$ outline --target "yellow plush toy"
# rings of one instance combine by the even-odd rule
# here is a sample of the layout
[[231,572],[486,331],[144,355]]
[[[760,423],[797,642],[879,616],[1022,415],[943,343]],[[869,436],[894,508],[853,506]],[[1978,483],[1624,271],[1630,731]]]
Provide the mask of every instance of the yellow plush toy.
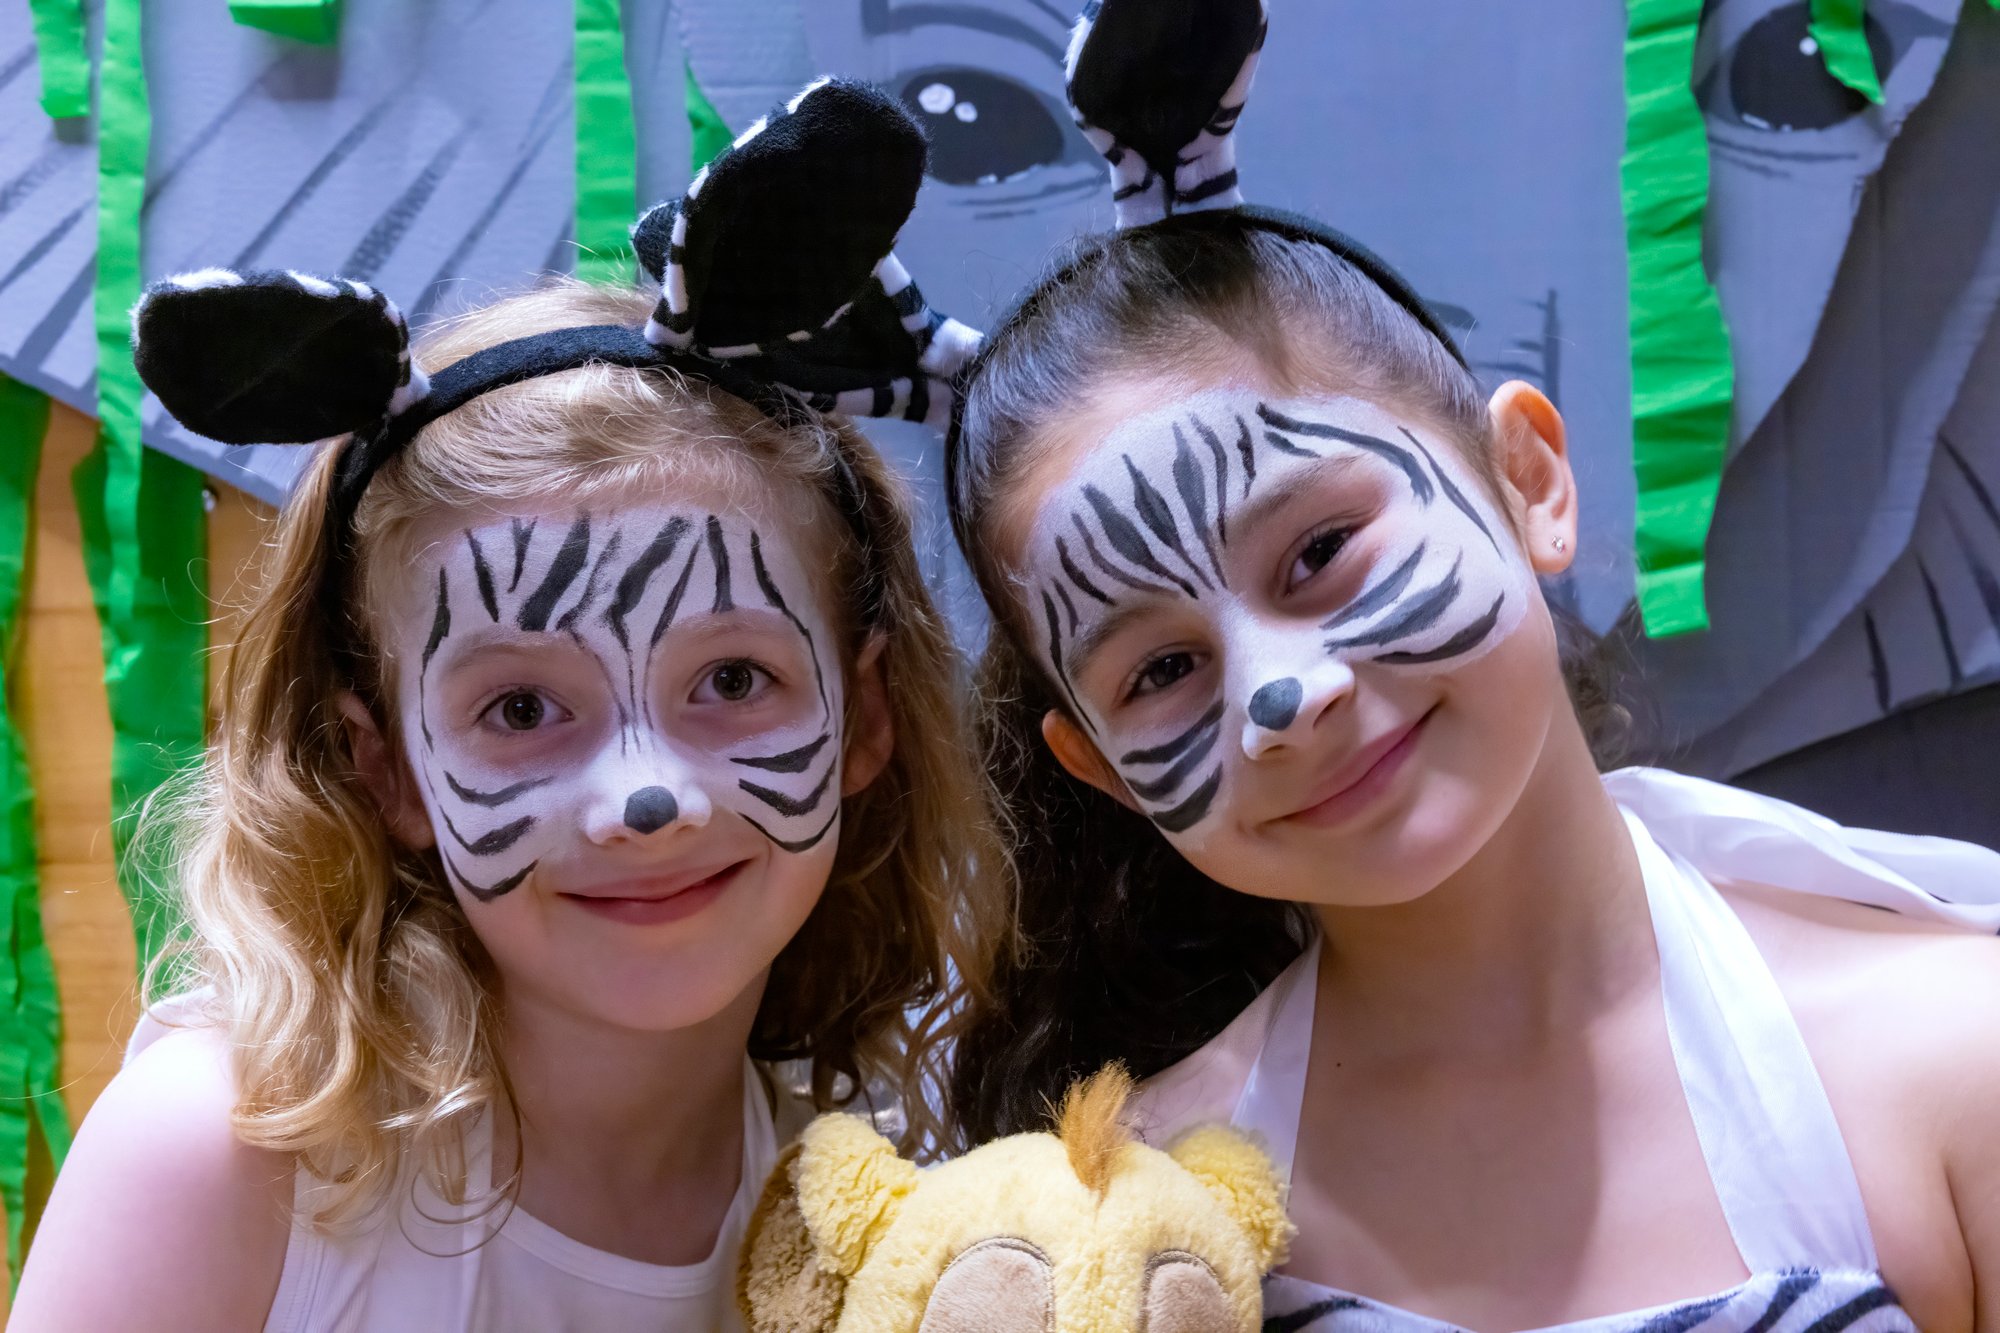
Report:
[[1066,1098],[1054,1133],[1021,1134],[996,1141],[941,1165],[919,1171],[858,1116],[824,1115],[782,1156],[749,1226],[738,1276],[738,1301],[752,1333],[1255,1333],[1261,1318],[1260,1280],[1281,1258],[1291,1232],[1277,1176],[1261,1151],[1226,1127],[1197,1128],[1163,1152],[1134,1141],[1121,1119],[1131,1080],[1114,1068],[1076,1086]]

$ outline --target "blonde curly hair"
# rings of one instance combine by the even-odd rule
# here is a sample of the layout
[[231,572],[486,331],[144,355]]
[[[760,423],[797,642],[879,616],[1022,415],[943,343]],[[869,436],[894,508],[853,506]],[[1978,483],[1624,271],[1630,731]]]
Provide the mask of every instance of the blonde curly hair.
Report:
[[[219,730],[201,771],[155,815],[175,844],[189,939],[155,971],[151,986],[205,984],[204,1017],[230,1040],[238,1089],[234,1126],[245,1143],[291,1153],[335,1187],[313,1221],[329,1227],[367,1211],[413,1159],[447,1200],[465,1203],[462,1131],[506,1094],[490,965],[454,899],[435,853],[401,846],[358,779],[338,700],[353,689],[396,743],[379,659],[381,599],[404,567],[402,549],[415,522],[440,507],[498,506],[551,495],[579,498],[723,470],[799,497],[836,607],[873,581],[878,602],[866,622],[848,606],[842,661],[851,670],[864,633],[879,632],[896,749],[878,780],[845,802],[835,868],[815,911],[774,963],[749,1044],[756,1059],[800,1061],[813,1102],[822,1110],[882,1091],[899,1098],[909,1146],[946,1142],[929,1104],[959,1002],[983,994],[987,970],[1012,928],[999,886],[1006,863],[956,697],[962,670],[914,559],[908,494],[876,452],[848,425],[817,419],[784,426],[705,382],[598,364],[491,391],[429,425],[369,483],[349,536],[327,530],[335,448],[321,450],[277,522],[265,569],[224,674]],[[649,297],[563,281],[493,304],[420,339],[415,358],[432,372],[489,345],[561,327],[644,322]],[[845,521],[830,499],[836,453],[860,484],[862,523]]]

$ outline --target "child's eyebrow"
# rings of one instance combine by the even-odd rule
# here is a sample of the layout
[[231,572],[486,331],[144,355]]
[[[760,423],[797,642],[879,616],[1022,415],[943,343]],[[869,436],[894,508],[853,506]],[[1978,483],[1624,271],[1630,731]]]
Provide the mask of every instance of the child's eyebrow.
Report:
[[1252,497],[1236,507],[1231,517],[1232,530],[1253,531],[1289,506],[1303,494],[1324,485],[1338,483],[1350,471],[1367,468],[1366,455],[1359,452],[1344,451],[1326,456],[1314,464],[1284,473],[1274,479],[1255,488]]
[[1069,655],[1071,676],[1079,675],[1087,669],[1091,660],[1107,642],[1132,622],[1145,613],[1148,608],[1143,602],[1120,602],[1115,604],[1102,616],[1080,630],[1073,640]]

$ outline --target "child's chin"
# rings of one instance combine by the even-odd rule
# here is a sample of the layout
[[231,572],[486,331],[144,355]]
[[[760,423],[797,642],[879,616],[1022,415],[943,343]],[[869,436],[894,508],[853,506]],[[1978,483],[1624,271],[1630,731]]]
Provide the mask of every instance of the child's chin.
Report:
[[743,976],[724,975],[715,969],[700,969],[705,975],[636,980],[623,985],[593,985],[589,993],[578,997],[578,1007],[608,1026],[637,1032],[662,1033],[699,1027],[725,1012],[760,973]]

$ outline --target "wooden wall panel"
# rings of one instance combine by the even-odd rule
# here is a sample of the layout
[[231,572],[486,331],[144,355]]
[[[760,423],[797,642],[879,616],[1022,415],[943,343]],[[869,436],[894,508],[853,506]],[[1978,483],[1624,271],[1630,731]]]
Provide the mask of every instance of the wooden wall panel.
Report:
[[[98,624],[85,572],[69,473],[93,445],[95,422],[56,403],[44,447],[38,484],[13,704],[23,732],[36,795],[43,918],[60,988],[65,1023],[61,1081],[72,1123],[78,1125],[113,1074],[138,1012],[135,946],[128,911],[114,879],[109,836],[111,731],[103,682]],[[220,486],[209,519],[211,622],[208,673],[212,687],[243,601],[252,585],[273,512],[267,506]],[[0,1283],[0,1319],[6,1314],[6,1291]]]

